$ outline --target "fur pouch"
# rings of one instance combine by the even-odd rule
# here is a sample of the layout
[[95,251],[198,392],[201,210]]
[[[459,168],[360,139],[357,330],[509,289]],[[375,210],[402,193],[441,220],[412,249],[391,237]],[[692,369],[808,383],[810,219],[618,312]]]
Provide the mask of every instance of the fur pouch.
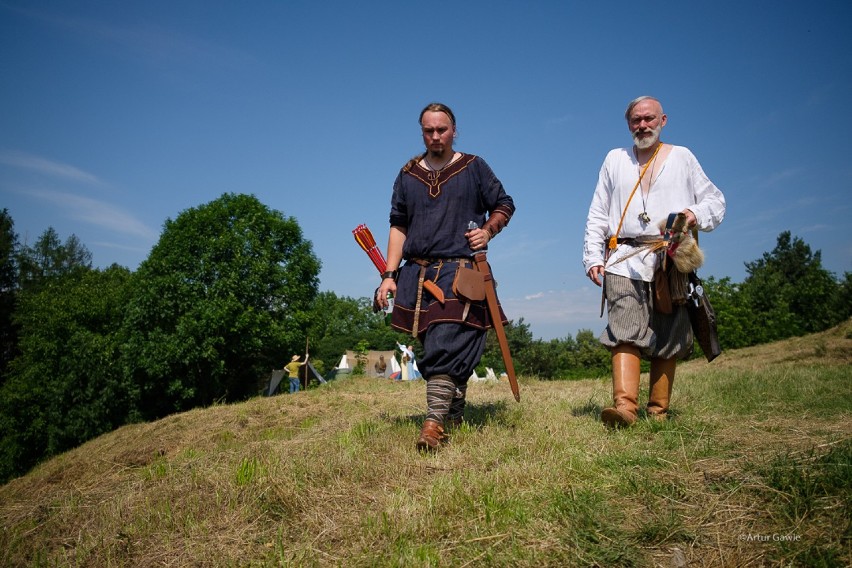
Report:
[[703,253],[698,246],[696,239],[689,233],[686,222],[686,215],[682,213],[672,214],[669,219],[662,221],[658,224],[662,234],[668,233],[668,242],[666,252],[675,264],[675,268],[680,272],[685,274],[695,271],[703,265],[704,259]]
[[704,254],[698,246],[696,241],[691,235],[686,234],[679,244],[670,254],[677,270],[682,273],[687,274],[695,271],[703,265],[704,259]]

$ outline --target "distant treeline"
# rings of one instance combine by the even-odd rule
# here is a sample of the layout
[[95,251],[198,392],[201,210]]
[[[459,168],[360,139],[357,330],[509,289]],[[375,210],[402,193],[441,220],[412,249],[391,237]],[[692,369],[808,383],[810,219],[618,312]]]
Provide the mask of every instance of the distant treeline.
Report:
[[[104,269],[92,268],[92,255],[74,234],[63,241],[51,227],[31,245],[20,243],[7,209],[0,214],[0,483],[26,472],[38,462],[128,423],[151,420],[197,407],[243,400],[261,394],[272,369],[279,369],[295,354],[310,352],[312,365],[321,373],[328,372],[346,350],[389,350],[409,339],[388,328],[367,297],[354,299],[318,291],[321,264],[295,219],[265,206],[252,195],[226,194],[212,202],[180,213],[175,220],[167,220],[159,241],[135,272],[117,265]],[[840,281],[821,267],[820,252],[812,253],[807,245],[783,232],[775,250],[747,266],[749,276],[741,285],[708,277],[705,283],[719,316],[723,348],[735,348],[825,329],[850,317],[850,274]],[[565,379],[607,375],[610,356],[588,329],[555,341],[534,340],[523,318],[506,326],[517,373],[544,379]],[[496,340],[491,335],[479,371],[504,368]]]

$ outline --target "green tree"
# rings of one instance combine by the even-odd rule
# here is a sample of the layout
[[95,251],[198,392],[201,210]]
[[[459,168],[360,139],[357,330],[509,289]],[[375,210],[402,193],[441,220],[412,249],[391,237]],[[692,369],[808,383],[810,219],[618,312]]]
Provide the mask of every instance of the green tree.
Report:
[[839,282],[838,299],[837,306],[838,316],[843,322],[852,317],[852,272],[845,272],[843,280]]
[[367,298],[354,299],[347,297],[338,297],[334,292],[322,292],[317,295],[311,309],[308,333],[312,363],[320,372],[324,372],[336,363],[345,351],[354,349],[356,345],[362,342],[367,350],[387,350],[396,349],[396,340],[405,341],[404,337],[384,322],[383,314],[372,312],[372,301]]
[[18,268],[17,264],[18,246],[18,237],[14,230],[14,221],[6,208],[0,211],[0,386],[3,383],[9,363],[14,358],[17,348],[17,334],[16,327],[13,322],[13,315],[18,285]]
[[586,329],[578,331],[575,342],[576,346],[572,363],[569,367],[568,378],[584,378],[609,375],[611,367],[611,354],[608,348],[602,345],[596,335],[591,330]]
[[[530,351],[533,342],[533,338],[529,324],[524,323],[523,317],[516,323],[511,319],[504,327],[506,336],[514,367],[517,375],[530,374],[537,374],[536,369],[541,368]],[[489,329],[486,338],[486,347],[478,367],[482,372],[487,367],[491,367],[498,374],[505,369],[502,353],[496,333],[493,329]]]
[[560,371],[560,356],[563,346],[561,340],[554,339],[547,342],[540,340],[532,341],[518,353],[512,353],[513,359],[516,363],[516,373],[548,380],[557,377]]
[[320,264],[296,221],[266,207],[253,196],[227,193],[211,203],[182,212],[174,221],[168,220],[158,243],[137,271],[138,287],[127,314],[125,364],[139,388],[143,413],[151,418],[221,400],[241,400],[258,393],[271,368],[280,366],[283,355],[304,350],[310,308],[317,293]]
[[74,234],[70,235],[63,244],[58,233],[50,226],[37,240],[33,246],[23,246],[19,255],[20,287],[24,290],[36,288],[49,279],[53,277],[69,273],[79,269],[92,269],[92,254]]
[[775,249],[754,262],[746,263],[748,276],[740,288],[745,307],[757,321],[750,333],[755,343],[762,343],[827,329],[845,319],[841,309],[841,287],[832,274],[821,266],[821,251],[813,253],[808,245],[797,237],[793,239],[787,230],[779,235]]
[[[732,283],[728,276],[717,281],[714,277],[708,277],[702,281],[707,297],[711,299],[712,305],[717,317],[717,327],[721,348],[725,350],[754,345],[762,332],[758,329],[761,319],[755,317],[744,300],[740,290],[741,285]],[[696,352],[693,357],[701,357],[700,349],[696,342]]]
[[42,282],[38,289],[21,293],[15,317],[20,330],[19,341],[20,354],[11,363],[9,376],[0,393],[0,478],[4,479],[24,472],[40,460],[66,450],[123,424],[134,414],[136,395],[132,384],[126,381],[121,370],[119,349],[122,342],[119,331],[131,289],[131,273],[126,269],[115,265],[106,270],[79,270],[54,276]]

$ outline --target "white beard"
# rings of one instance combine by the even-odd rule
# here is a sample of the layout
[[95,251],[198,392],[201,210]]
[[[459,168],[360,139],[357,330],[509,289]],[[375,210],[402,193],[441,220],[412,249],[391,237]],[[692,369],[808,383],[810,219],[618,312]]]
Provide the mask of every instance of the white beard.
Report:
[[638,149],[647,149],[652,147],[658,142],[662,128],[661,124],[660,126],[650,129],[652,135],[650,137],[642,138],[638,137],[638,132],[633,134],[634,143]]

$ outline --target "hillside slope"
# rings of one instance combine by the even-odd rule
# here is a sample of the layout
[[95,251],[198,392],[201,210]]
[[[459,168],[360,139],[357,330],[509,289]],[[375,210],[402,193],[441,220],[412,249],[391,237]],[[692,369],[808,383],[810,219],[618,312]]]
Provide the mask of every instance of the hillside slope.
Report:
[[413,448],[425,405],[424,382],[407,384],[356,377],[306,392],[196,410],[151,423],[126,426],[45,463],[27,475],[0,487],[0,564],[78,566],[480,566],[743,566],[797,564],[851,565],[852,423],[852,323],[828,332],[723,354],[715,362],[693,361],[680,366],[673,397],[673,419],[662,424],[644,420],[628,431],[608,432],[597,417],[610,398],[608,381],[545,382],[521,379],[521,404],[515,403],[506,383],[472,383],[466,424],[452,436],[450,445],[434,456],[418,455]]

